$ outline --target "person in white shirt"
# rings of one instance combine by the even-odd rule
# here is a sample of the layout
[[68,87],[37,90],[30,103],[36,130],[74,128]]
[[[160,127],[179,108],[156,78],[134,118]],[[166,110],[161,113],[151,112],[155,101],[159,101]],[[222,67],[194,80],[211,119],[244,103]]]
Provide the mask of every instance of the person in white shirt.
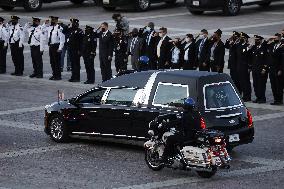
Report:
[[9,37],[9,30],[4,23],[4,18],[0,17],[0,74],[2,74],[6,73],[6,58],[8,45]]
[[11,75],[21,76],[23,75],[24,67],[24,54],[23,56],[24,43],[25,35],[23,27],[18,23],[18,20],[21,19],[17,16],[11,16],[11,19],[9,29],[9,41],[11,52],[12,60],[14,64],[15,68],[15,73],[14,71]]
[[[52,73],[52,77],[48,78],[51,80],[61,80],[61,53],[64,46],[65,40],[65,36],[62,32],[63,28],[58,24],[58,17],[52,16],[50,16],[50,21],[48,20],[46,22],[43,26],[43,29],[46,34],[46,41],[49,47],[50,65],[51,63]],[[47,26],[49,23],[50,22],[49,26]]]
[[180,38],[175,38],[172,42],[173,46],[171,50],[171,68],[174,69],[180,69],[181,67],[180,63],[181,57],[180,58],[181,52],[181,43]]
[[44,45],[45,39],[44,41],[45,36],[45,32],[43,31],[42,30],[42,26],[40,26],[40,19],[38,18],[34,18],[33,16],[33,23],[27,23],[24,28],[25,28],[25,30],[28,34],[28,45],[30,45],[31,55],[34,72],[30,76],[30,78],[35,78],[33,77],[39,78],[43,78],[43,65],[42,56],[44,49]]

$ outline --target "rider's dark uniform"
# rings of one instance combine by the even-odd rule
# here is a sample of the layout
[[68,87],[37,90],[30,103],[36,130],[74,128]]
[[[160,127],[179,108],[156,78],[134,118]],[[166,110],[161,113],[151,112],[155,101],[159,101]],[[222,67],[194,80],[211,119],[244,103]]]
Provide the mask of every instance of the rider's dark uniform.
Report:
[[[196,131],[201,129],[201,117],[199,112],[192,110],[183,110],[185,111],[181,114],[172,114],[162,115],[156,118],[152,124],[150,124],[151,129],[154,129],[154,132],[159,131],[157,132],[162,134],[165,132],[170,128],[175,128],[176,131],[174,135],[169,136],[167,139],[165,148],[163,156],[163,160],[167,160],[167,158],[172,157],[176,154],[175,149],[175,145],[181,143],[186,142],[190,142],[194,139]],[[158,128],[160,123],[162,123],[162,127]]]

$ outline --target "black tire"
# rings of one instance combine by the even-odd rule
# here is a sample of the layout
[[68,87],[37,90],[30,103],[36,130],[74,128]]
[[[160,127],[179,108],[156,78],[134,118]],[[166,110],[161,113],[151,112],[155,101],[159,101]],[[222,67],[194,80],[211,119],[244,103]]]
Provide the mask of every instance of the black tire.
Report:
[[153,164],[150,159],[153,155],[154,156],[155,155],[151,153],[151,150],[147,149],[145,151],[145,159],[147,166],[151,169],[155,171],[159,171],[164,168],[164,164],[162,163],[161,163],[158,165],[153,165]]
[[74,4],[81,4],[86,0],[70,0],[70,2],[72,2]]
[[103,9],[107,11],[113,11],[117,8],[115,7],[111,7],[103,6]]
[[48,127],[50,135],[50,138],[54,141],[60,143],[64,143],[70,141],[70,138],[68,129],[61,115],[57,114],[55,114],[51,116],[48,123]]
[[199,11],[189,10],[190,13],[194,15],[201,15],[205,12],[203,11]]
[[150,0],[136,0],[135,7],[136,10],[139,11],[147,11],[150,7],[151,3]]
[[38,11],[42,8],[43,0],[32,1],[30,0],[25,0],[24,3],[24,8],[26,11],[33,12]]
[[259,3],[259,5],[260,7],[265,8],[269,7],[271,3],[271,1],[265,1],[267,2]]
[[212,171],[211,172],[203,171],[197,171],[197,173],[200,177],[205,178],[210,178],[216,174],[217,170],[217,168],[216,167],[212,168]]
[[175,5],[177,1],[178,0],[169,0],[164,2],[168,5]]
[[223,13],[228,16],[234,16],[238,15],[239,11],[240,13],[241,5],[241,0],[225,0],[225,4],[223,8]]
[[6,11],[10,11],[14,9],[14,7],[10,6],[1,6],[2,9]]

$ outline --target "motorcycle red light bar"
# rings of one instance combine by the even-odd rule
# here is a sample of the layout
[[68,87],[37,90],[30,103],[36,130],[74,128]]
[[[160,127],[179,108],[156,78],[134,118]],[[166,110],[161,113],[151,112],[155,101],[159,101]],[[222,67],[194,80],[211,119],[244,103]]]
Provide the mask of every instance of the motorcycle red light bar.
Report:
[[206,129],[206,125],[205,121],[203,117],[201,117],[200,121],[200,125],[202,129]]

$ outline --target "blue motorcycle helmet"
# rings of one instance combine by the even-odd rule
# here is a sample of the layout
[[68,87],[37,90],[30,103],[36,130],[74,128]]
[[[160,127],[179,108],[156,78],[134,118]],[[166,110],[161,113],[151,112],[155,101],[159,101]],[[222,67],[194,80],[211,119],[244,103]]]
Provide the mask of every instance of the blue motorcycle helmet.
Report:
[[184,102],[184,109],[188,110],[192,110],[195,106],[195,100],[193,98],[189,97],[185,99]]
[[142,64],[148,64],[149,62],[149,58],[146,56],[142,56],[139,58],[139,62]]

